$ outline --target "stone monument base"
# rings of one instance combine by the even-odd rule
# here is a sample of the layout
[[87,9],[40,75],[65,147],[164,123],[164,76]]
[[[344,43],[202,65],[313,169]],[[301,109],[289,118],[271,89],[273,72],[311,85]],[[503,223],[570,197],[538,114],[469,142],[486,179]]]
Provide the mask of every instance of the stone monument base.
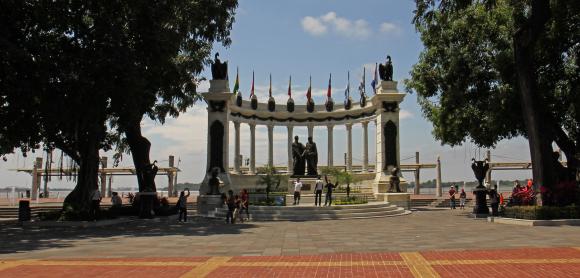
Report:
[[313,194],[315,185],[316,184],[317,176],[291,176],[288,180],[288,194],[293,195],[294,193],[294,182],[295,182],[297,178],[299,178],[303,185],[301,190],[303,194],[304,193],[309,194]]
[[[388,193],[388,191],[390,187],[390,176],[382,176],[377,180],[376,178],[373,184],[373,190],[375,193]],[[400,190],[404,193],[407,192],[408,182],[402,177],[400,177],[400,182],[399,186]]]
[[215,216],[216,208],[221,208],[223,204],[223,202],[220,195],[199,195],[197,199],[197,214],[204,217],[213,217]]
[[383,201],[388,202],[399,207],[405,208],[407,210],[411,209],[410,208],[410,197],[411,193],[377,193],[375,195],[378,201]]

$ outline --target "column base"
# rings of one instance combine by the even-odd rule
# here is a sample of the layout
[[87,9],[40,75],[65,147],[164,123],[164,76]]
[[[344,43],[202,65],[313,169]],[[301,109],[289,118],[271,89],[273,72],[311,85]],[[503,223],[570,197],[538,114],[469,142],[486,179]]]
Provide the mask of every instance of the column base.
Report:
[[376,196],[377,200],[384,201],[397,206],[400,207],[404,208],[407,210],[411,209],[410,208],[410,193],[378,193],[374,195]]
[[220,195],[200,195],[197,199],[197,214],[204,217],[215,217],[216,209],[217,208],[221,208],[223,204],[223,202]]

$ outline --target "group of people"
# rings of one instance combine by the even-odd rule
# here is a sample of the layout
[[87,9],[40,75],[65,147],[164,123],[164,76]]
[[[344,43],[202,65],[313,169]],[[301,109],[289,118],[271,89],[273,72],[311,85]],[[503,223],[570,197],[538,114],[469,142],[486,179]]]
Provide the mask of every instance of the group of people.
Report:
[[226,217],[226,223],[233,224],[239,219],[242,224],[244,220],[243,213],[245,212],[246,216],[246,220],[250,220],[249,209],[249,194],[247,189],[242,189],[239,194],[234,195],[233,190],[229,190],[227,194],[222,194],[222,199],[225,205],[227,206],[228,210]]
[[[324,206],[332,206],[332,194],[335,188],[338,187],[338,181],[334,184],[330,182],[327,176],[325,174],[325,182],[321,181],[321,176],[317,176],[317,179],[314,186],[315,202],[315,206],[322,206],[322,194],[325,188],[326,190],[325,201]],[[298,177],[294,183],[294,200],[293,205],[299,205],[300,201],[303,184]]]
[[514,183],[510,200],[510,205],[529,205],[533,203],[535,195],[535,192],[533,188],[533,182],[530,178],[525,186],[522,186],[517,179]]
[[[456,209],[456,198],[457,192],[455,186],[451,186],[450,191],[449,189],[450,201],[450,205],[451,209]],[[466,198],[467,196],[465,191],[464,188],[461,188],[461,190],[459,194],[460,205],[460,209],[465,209]]]
[[[489,184],[486,184],[488,188],[491,188],[487,192],[490,201],[490,205],[492,210],[492,215],[497,216],[499,211],[499,204],[503,201],[502,196],[498,193],[497,189],[497,185],[489,186]],[[449,191],[450,207],[452,209],[456,209],[456,196],[458,192],[455,186],[451,186]],[[460,209],[464,210],[465,208],[466,199],[467,195],[464,188],[461,188],[461,191],[459,193]]]

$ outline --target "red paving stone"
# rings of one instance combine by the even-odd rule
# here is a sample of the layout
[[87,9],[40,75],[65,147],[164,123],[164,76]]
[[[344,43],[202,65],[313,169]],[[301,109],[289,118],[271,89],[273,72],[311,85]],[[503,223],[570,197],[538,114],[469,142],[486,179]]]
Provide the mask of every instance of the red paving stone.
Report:
[[58,277],[81,277],[85,278],[96,277],[118,277],[129,278],[134,277],[138,278],[173,277],[179,277],[191,270],[192,267],[172,266],[58,266],[28,265],[26,266],[20,266],[0,271],[0,277],[16,277],[20,278],[37,277],[47,278]]
[[[133,258],[100,258],[94,259],[86,258],[31,261],[5,260],[0,263],[0,277],[136,277],[140,278],[155,277],[179,277],[187,273],[196,277],[203,273],[210,277],[394,277],[429,277],[436,273],[443,277],[580,277],[580,248],[523,248],[517,249],[475,250],[463,251],[430,251],[405,253],[403,257],[400,253],[335,254],[311,256],[299,256],[227,257]],[[129,265],[108,265],[116,263]],[[514,260],[509,264],[504,260]]]
[[580,250],[572,248],[528,248],[526,249],[504,249],[482,250],[452,251],[426,251],[420,252],[426,260],[461,260],[500,259],[549,259],[572,258],[580,258]]

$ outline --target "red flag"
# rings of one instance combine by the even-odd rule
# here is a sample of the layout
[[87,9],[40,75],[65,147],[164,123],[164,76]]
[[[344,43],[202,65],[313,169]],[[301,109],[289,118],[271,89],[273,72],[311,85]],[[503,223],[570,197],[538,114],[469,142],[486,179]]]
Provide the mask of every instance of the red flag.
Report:
[[310,81],[308,89],[306,96],[307,96],[307,100],[310,100],[311,98],[311,78],[310,76]]
[[290,75],[288,90],[288,95],[291,99],[291,77]]
[[330,75],[328,87],[327,96],[329,98],[331,98],[331,73]]
[[251,99],[254,95],[254,71],[253,74],[252,79],[251,92],[250,97]]

